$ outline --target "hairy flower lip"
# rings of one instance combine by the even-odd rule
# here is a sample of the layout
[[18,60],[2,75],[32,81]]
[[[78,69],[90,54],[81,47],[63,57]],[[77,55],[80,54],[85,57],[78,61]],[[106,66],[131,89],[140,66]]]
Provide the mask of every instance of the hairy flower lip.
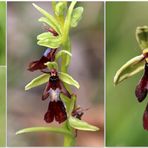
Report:
[[63,122],[67,119],[67,115],[66,110],[62,101],[60,100],[56,101],[50,101],[49,104],[48,109],[44,116],[44,120],[48,123],[49,123],[53,122],[54,118],[59,124]]

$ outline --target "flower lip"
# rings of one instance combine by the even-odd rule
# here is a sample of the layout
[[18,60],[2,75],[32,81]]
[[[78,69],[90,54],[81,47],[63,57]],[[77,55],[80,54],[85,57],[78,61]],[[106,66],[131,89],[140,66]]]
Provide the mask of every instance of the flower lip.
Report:
[[63,122],[67,119],[67,115],[66,110],[62,101],[60,100],[56,101],[50,101],[49,103],[48,110],[45,114],[44,116],[44,120],[48,123],[49,123],[53,122],[54,118],[57,122],[61,123]]
[[143,115],[143,126],[145,130],[148,130],[148,103],[147,105]]
[[148,65],[146,62],[145,66],[145,70],[144,74],[139,82],[139,83],[136,87],[135,94],[138,99],[139,102],[141,102],[146,98],[148,90]]

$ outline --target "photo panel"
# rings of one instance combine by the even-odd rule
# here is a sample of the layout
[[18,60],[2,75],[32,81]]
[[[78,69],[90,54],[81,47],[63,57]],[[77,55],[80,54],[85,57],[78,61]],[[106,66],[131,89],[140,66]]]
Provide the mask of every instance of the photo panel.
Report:
[[[148,47],[148,26],[146,26],[148,23],[147,14],[148,16],[148,2],[107,2],[106,5],[106,94],[106,145],[109,146],[148,146],[148,135],[147,130],[148,126],[147,103],[148,102],[146,97],[147,93],[147,80],[146,71],[147,66],[146,62],[147,56],[146,57],[147,52],[146,48]],[[141,79],[144,74],[143,80],[141,83]]]
[[6,56],[6,3],[4,2],[0,2],[0,65],[5,65],[6,61],[5,54]]
[[0,147],[2,147],[6,146],[6,68],[1,66],[0,67],[0,80],[1,84],[0,95]]
[[6,3],[4,2],[0,2],[0,83],[1,81],[0,85],[1,89],[0,87],[0,147],[2,147],[6,146],[6,65],[5,67],[6,61],[5,55],[6,51],[6,38],[5,40],[6,36]]
[[[25,146],[63,146],[63,136],[64,138],[64,146],[104,146],[104,62],[104,2],[77,2],[74,8],[79,7],[75,10],[75,14],[71,12],[75,3],[68,2],[67,7],[64,3],[57,4],[49,2],[35,2],[34,6],[31,2],[7,2],[7,29],[8,34],[7,38],[8,46],[8,89],[8,135],[7,139],[9,147],[18,146],[20,147]],[[30,83],[29,82],[42,74],[44,74]],[[63,107],[56,106],[57,102]],[[45,10],[52,15],[47,14],[44,10]],[[61,93],[67,96],[62,97]],[[66,34],[69,30],[70,28],[70,33]],[[72,105],[71,101],[75,101]],[[26,128],[34,127],[30,129],[26,129]],[[66,24],[62,29],[60,27],[65,25]],[[54,60],[59,58],[59,61]],[[68,18],[73,17],[72,20]],[[67,22],[65,24],[65,17]],[[55,13],[51,10],[54,9]],[[41,16],[42,18],[38,21]],[[82,18],[81,16],[83,10]],[[42,33],[42,35],[37,36]]]

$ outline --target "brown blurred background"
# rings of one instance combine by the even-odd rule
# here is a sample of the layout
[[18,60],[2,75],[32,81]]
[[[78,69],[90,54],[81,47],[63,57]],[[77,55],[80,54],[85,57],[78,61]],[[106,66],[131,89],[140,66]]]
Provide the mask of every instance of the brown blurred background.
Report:
[[[61,135],[53,133],[32,133],[16,136],[15,133],[19,130],[23,128],[37,126],[50,126],[58,123],[46,124],[43,119],[44,114],[47,110],[49,100],[45,101],[41,101],[41,96],[45,85],[35,88],[25,92],[24,87],[32,79],[40,74],[40,72],[30,73],[27,69],[29,62],[40,58],[45,49],[44,47],[39,47],[36,43],[36,36],[44,31],[42,24],[37,21],[41,14],[32,6],[31,2],[8,2],[8,18],[7,22],[8,32],[8,146],[61,146],[63,139]],[[81,86],[79,90],[74,89],[74,92],[77,93],[78,99],[78,103],[84,108],[89,108],[89,110],[85,112],[83,119],[99,127],[101,131],[97,132],[78,132],[77,142],[77,146],[103,146],[104,142],[104,128],[103,95],[104,90],[103,81],[104,77],[103,76],[103,28],[103,2],[78,2],[78,5],[84,6],[84,12],[83,17],[77,28],[72,29],[71,33],[72,47],[72,53],[73,55],[70,67],[70,74],[79,82]],[[51,12],[51,2],[39,2],[35,3],[49,12]]]

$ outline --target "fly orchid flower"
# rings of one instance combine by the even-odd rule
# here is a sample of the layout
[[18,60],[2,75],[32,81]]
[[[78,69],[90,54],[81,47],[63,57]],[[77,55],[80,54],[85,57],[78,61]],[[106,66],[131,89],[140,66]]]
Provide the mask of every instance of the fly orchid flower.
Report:
[[[138,56],[137,56],[130,60],[119,69],[116,73],[115,78],[114,76],[114,81],[115,85],[116,85],[122,81],[134,75],[143,70],[144,70],[144,73],[137,86],[136,85],[135,94],[139,102],[141,102],[146,98],[148,91],[148,26],[143,26],[141,27],[137,27],[136,32],[136,38],[139,45],[142,51],[142,54]],[[144,112],[143,119],[143,126],[145,130],[148,130],[148,104]]]
[[44,118],[44,120],[48,123],[52,122],[54,119],[58,122],[60,123],[64,122],[67,118],[66,110],[63,102],[61,101],[60,94],[61,93],[65,94],[66,96],[70,98],[71,96],[67,90],[65,88],[61,80],[60,80],[56,69],[51,69],[49,73],[50,73],[50,77],[48,82],[46,86],[42,96],[42,100],[44,100],[48,98],[49,96],[50,100],[48,108],[48,110],[45,115]]
[[[38,70],[42,70],[48,67],[44,64],[50,61],[54,61],[55,59],[55,54],[57,50],[57,48],[47,48],[44,53],[42,57],[38,60],[31,62],[28,67],[28,70],[32,72]],[[58,36],[58,34],[54,29],[50,28],[48,28],[50,29],[46,30],[54,36]]]
[[28,70],[32,72],[38,70],[42,70],[48,67],[44,64],[50,61],[54,61],[55,59],[55,54],[57,49],[47,48],[44,53],[42,57],[38,60],[31,62],[28,67]]

